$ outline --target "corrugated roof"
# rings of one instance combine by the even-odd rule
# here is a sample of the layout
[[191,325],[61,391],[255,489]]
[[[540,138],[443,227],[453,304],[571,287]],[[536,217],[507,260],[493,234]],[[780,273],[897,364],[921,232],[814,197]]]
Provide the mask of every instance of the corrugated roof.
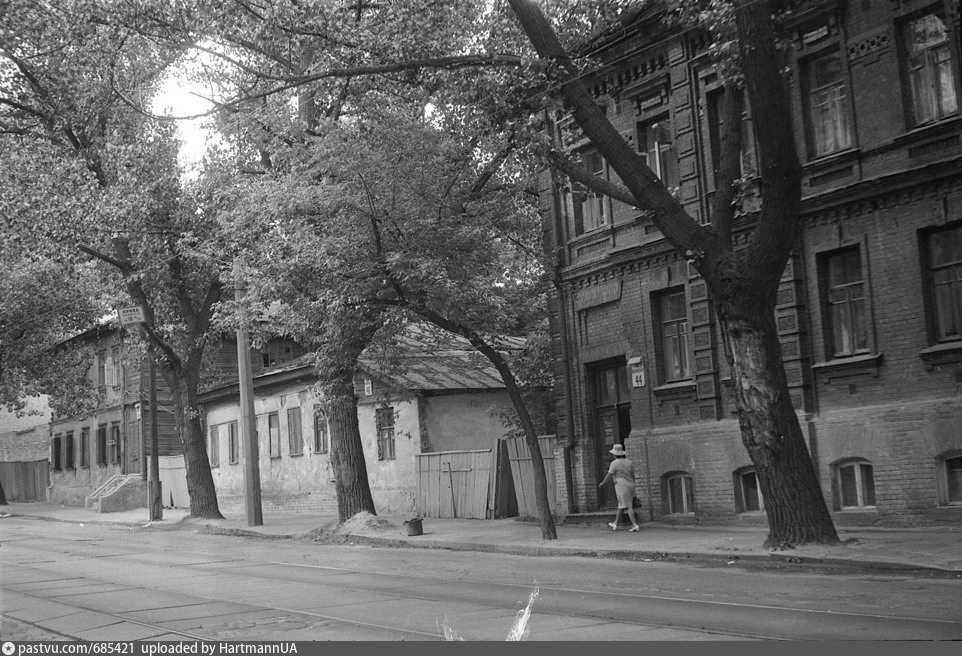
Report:
[[[403,389],[429,391],[479,389],[503,389],[504,384],[496,369],[487,358],[473,348],[468,340],[424,324],[413,324],[395,338],[400,350],[387,365],[362,353],[360,368],[373,377]],[[501,352],[518,350],[524,347],[526,341],[522,338],[500,336],[494,337],[486,336]]]
[[[379,358],[366,351],[359,360],[359,369],[371,377],[392,387],[415,391],[470,390],[493,390],[505,388],[500,375],[487,358],[475,350],[466,339],[423,324],[415,324],[404,329],[393,340],[398,347],[389,357]],[[275,379],[285,379],[299,371],[304,375],[313,375],[312,354],[306,354],[291,361],[271,367],[254,377],[255,386],[272,384]],[[525,346],[524,338],[498,336],[485,336],[502,352],[518,351]],[[207,390],[208,395],[222,394],[229,389],[235,389],[238,383],[234,382]]]
[[458,352],[446,351],[441,353],[397,358],[390,367],[382,367],[375,361],[362,359],[359,364],[361,369],[370,375],[402,388],[412,390],[499,389],[504,387],[501,377],[487,359],[474,352]]

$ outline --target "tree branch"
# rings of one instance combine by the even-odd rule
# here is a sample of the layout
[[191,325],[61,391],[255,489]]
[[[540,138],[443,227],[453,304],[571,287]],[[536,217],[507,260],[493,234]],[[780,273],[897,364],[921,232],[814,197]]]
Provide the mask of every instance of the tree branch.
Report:
[[78,249],[91,256],[115,267],[125,276],[129,275],[133,272],[133,268],[130,263],[119,260],[91,247],[79,243]]
[[508,0],[527,35],[541,58],[552,64],[547,74],[557,81],[579,127],[603,155],[635,198],[631,204],[652,211],[653,222],[678,251],[692,253],[696,268],[701,266],[700,261],[710,251],[717,257],[717,240],[713,233],[693,220],[632,148],[614,128],[594,101],[571,58],[564,49],[544,15],[531,0]]
[[761,209],[745,258],[754,263],[749,273],[759,284],[766,283],[766,293],[773,294],[777,291],[777,282],[794,242],[801,201],[801,171],[792,131],[785,128],[785,121],[792,113],[787,87],[779,65],[783,58],[775,42],[771,3],[765,0],[737,0],[735,15],[742,66],[748,98],[753,114],[753,126],[758,147],[760,180]]
[[638,201],[628,188],[615,182],[601,178],[575,162],[564,154],[552,149],[548,155],[549,161],[553,167],[565,174],[573,180],[582,184],[592,190],[606,195],[614,199],[643,210]]
[[742,136],[741,132],[742,116],[744,110],[742,93],[731,82],[726,86],[723,94],[721,115],[722,129],[719,149],[720,160],[717,174],[715,195],[713,201],[713,213],[712,224],[719,236],[722,247],[731,250],[731,230],[734,214],[734,203],[736,195],[735,180],[739,177],[741,166],[741,148]]
[[128,242],[123,238],[117,237],[112,240],[116,254],[115,261],[123,263],[121,271],[124,272],[126,285],[132,300],[143,308],[146,322],[142,326],[144,334],[147,338],[148,346],[161,351],[168,361],[171,369],[182,369],[182,361],[173,349],[156,331],[156,319],[155,314],[140,280],[131,275],[134,269],[131,263],[131,255]]
[[[520,67],[522,62],[520,57],[512,55],[485,55],[460,55],[429,58],[379,65],[336,68],[314,74],[290,77],[285,83],[263,91],[221,103],[216,107],[208,111],[189,115],[163,116],[152,114],[141,108],[139,111],[146,116],[158,120],[188,120],[207,117],[224,110],[236,107],[250,101],[263,99],[306,84],[329,78],[343,78],[379,75],[390,72],[422,70],[427,68],[451,70],[477,66],[506,67]],[[123,100],[132,106],[137,105],[124,95]]]
[[182,315],[188,329],[188,333],[192,339],[197,339],[200,335],[197,331],[196,315],[197,311],[193,305],[193,301],[188,290],[180,257],[177,253],[169,237],[165,241],[170,256],[167,260],[168,269],[170,273],[176,298]]

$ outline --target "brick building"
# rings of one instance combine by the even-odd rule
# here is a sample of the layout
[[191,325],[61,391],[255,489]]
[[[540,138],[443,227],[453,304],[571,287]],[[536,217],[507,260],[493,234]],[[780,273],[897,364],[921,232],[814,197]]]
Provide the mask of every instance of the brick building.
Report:
[[[777,320],[791,394],[830,508],[839,522],[907,524],[962,520],[962,136],[958,0],[825,0],[793,3],[790,34],[792,122],[803,170],[803,211],[798,242],[780,283]],[[762,519],[763,502],[735,418],[728,370],[705,284],[639,210],[546,175],[542,198],[549,246],[555,250],[559,283],[551,304],[552,329],[559,370],[559,445],[558,493],[572,513],[605,509],[614,501],[596,486],[606,468],[610,444],[624,443],[635,465],[644,514],[661,519]],[[708,221],[719,146],[719,82],[708,54],[708,39],[697,31],[665,28],[658,9],[648,9],[620,32],[596,43],[594,55],[606,64],[590,84],[610,120],[698,221]],[[552,129],[557,139],[600,176],[614,175],[565,117],[558,115]],[[744,241],[751,221],[754,154],[749,106],[743,118],[742,170],[749,189],[734,239]]]

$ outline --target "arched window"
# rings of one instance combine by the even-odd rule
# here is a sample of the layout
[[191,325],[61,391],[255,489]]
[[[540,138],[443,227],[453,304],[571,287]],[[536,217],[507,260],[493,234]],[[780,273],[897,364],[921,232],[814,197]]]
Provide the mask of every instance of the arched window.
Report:
[[746,467],[735,471],[733,475],[734,488],[737,512],[743,513],[761,511],[764,507],[764,502],[761,493],[756,473],[753,467]]
[[957,450],[940,455],[937,462],[937,479],[939,490],[939,504],[945,506],[951,505],[953,506],[962,505],[962,451]]
[[661,487],[663,511],[667,514],[694,514],[694,493],[692,476],[686,472],[676,471],[663,474]]
[[871,507],[876,506],[873,467],[869,461],[861,458],[852,458],[835,463],[834,470],[835,505],[836,509],[847,509]]

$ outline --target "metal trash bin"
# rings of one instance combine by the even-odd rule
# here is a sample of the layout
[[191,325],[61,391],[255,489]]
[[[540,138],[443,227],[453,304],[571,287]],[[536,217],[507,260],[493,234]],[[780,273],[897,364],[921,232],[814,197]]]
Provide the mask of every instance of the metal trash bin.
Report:
[[418,536],[423,535],[422,518],[413,518],[403,522],[406,528],[407,534],[409,536]]

